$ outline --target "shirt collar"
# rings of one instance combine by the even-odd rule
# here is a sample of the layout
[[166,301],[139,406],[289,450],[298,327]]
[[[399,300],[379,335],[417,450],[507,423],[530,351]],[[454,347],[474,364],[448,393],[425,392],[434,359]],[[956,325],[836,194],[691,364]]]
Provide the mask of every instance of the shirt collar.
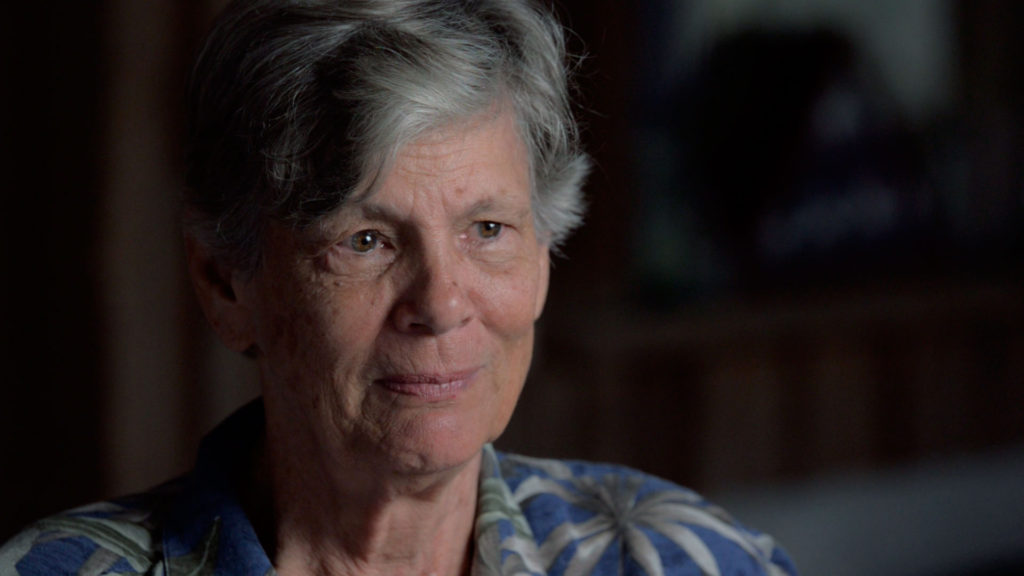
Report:
[[259,399],[238,410],[203,439],[195,468],[184,480],[182,491],[168,509],[163,538],[165,570],[167,576],[197,573],[208,573],[224,576],[260,575],[273,574],[272,565],[238,499],[236,479],[251,469],[250,464],[264,433],[263,405]]
[[[195,468],[184,480],[181,492],[168,508],[163,537],[165,575],[170,576],[198,573],[210,573],[220,576],[273,575],[275,570],[239,500],[236,487],[238,477],[252,469],[251,463],[265,431],[263,404],[259,398],[237,411],[203,439]],[[488,576],[500,574],[544,574],[531,528],[502,475],[499,458],[492,445],[483,446],[474,532],[475,543],[472,570],[473,576]]]
[[472,572],[473,576],[488,576],[502,574],[544,574],[545,570],[539,554],[534,535],[526,518],[510,490],[501,470],[499,458],[492,446],[488,444],[483,447],[475,526],[475,551]]

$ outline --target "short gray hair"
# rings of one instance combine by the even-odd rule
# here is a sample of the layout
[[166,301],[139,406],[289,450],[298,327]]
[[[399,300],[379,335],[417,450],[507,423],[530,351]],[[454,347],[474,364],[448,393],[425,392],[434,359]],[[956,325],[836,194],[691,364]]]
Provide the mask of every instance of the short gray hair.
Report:
[[379,175],[399,146],[427,132],[506,103],[514,109],[531,164],[533,207],[538,231],[555,251],[583,218],[582,182],[590,166],[580,147],[577,125],[571,113],[568,82],[572,63],[566,54],[562,28],[548,10],[524,0],[234,0],[219,17],[201,52],[189,83],[186,164],[185,224],[186,230],[232,267],[251,272],[259,267],[264,225],[271,219],[304,228],[338,208],[361,185]]

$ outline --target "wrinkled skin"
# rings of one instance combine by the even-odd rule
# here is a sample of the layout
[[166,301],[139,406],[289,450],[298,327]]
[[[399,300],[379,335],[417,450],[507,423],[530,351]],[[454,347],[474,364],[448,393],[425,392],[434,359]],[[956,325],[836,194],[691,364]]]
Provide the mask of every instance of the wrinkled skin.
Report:
[[549,264],[547,244],[533,227],[528,160],[511,113],[489,114],[427,135],[401,149],[392,168],[372,193],[345,205],[321,224],[301,233],[276,225],[269,227],[264,263],[253,280],[234,280],[235,296],[245,312],[239,315],[236,347],[256,350],[272,434],[295,443],[294,450],[319,452],[308,456],[361,462],[391,472],[424,474],[456,468],[474,460],[483,444],[496,438],[507,424],[521,390],[531,358],[534,326],[546,297]]

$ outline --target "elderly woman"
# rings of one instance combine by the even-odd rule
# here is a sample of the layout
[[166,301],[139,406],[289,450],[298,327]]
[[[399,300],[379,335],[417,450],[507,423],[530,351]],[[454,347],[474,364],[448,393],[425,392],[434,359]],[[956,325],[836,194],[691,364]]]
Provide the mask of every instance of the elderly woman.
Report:
[[202,52],[191,83],[186,240],[191,276],[208,320],[227,346],[250,357],[259,369],[263,399],[239,411],[205,440],[193,473],[145,494],[78,509],[37,523],[8,543],[0,556],[0,572],[24,574],[222,574],[343,575],[374,574],[780,574],[793,572],[790,562],[768,537],[746,530],[691,492],[632,470],[609,466],[539,460],[500,454],[489,447],[509,422],[530,363],[535,323],[545,303],[550,254],[581,220],[580,186],[587,168],[568,106],[562,30],[546,11],[522,0],[238,0],[223,13]]

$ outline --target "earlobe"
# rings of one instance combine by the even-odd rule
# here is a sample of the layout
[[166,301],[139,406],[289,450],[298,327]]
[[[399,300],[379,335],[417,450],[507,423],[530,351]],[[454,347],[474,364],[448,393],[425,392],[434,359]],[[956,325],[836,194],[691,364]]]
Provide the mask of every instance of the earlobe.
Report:
[[227,347],[238,352],[247,352],[255,345],[254,337],[252,311],[246,302],[240,296],[234,270],[220,262],[213,255],[210,249],[191,235],[186,235],[185,241],[188,264],[191,280],[201,306],[209,323]]
[[538,286],[535,305],[535,312],[534,319],[535,321],[539,319],[543,310],[546,300],[549,282],[550,272],[550,251],[547,244],[542,244],[539,248],[540,252],[538,260]]

